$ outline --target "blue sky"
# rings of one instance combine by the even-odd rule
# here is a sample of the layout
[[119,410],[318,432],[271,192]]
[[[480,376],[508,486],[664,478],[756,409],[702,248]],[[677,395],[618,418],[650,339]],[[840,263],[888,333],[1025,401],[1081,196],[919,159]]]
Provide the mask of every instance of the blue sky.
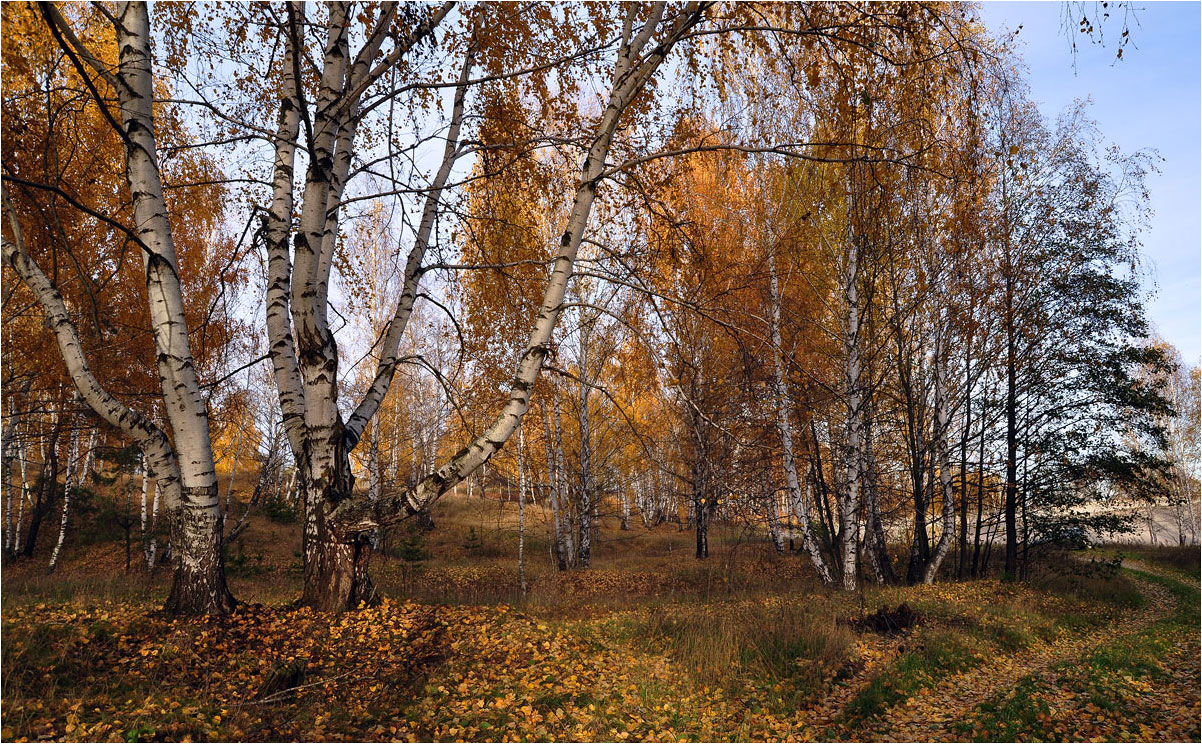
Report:
[[[1185,362],[1197,365],[1202,348],[1202,223],[1199,216],[1202,203],[1202,87],[1200,47],[1202,4],[1195,2],[1147,2],[1134,4],[1134,21],[1130,22],[1131,43],[1124,49],[1122,61],[1115,61],[1117,41],[1122,30],[1121,9],[1103,30],[1105,45],[1091,45],[1078,38],[1075,71],[1071,42],[1062,29],[1063,4],[1056,2],[983,2],[982,19],[995,33],[1023,25],[1019,35],[1021,52],[1030,71],[1031,95],[1050,119],[1076,99],[1093,98],[1091,113],[1104,137],[1128,152],[1154,148],[1163,159],[1148,181],[1154,215],[1149,233],[1144,236],[1144,250],[1149,260],[1147,284],[1156,294],[1147,306],[1149,317],[1161,335],[1180,349]],[[1091,13],[1102,4],[1084,3]]]

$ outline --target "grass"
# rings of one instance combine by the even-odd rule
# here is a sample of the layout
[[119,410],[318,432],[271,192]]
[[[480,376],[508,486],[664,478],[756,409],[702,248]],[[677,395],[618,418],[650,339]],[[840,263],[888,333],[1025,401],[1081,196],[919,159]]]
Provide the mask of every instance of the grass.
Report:
[[971,740],[985,742],[1031,740],[1046,740],[1051,737],[1046,722],[1052,710],[1043,695],[1042,686],[1037,678],[1028,676],[1021,679],[1008,696],[999,701],[989,701],[977,707],[975,719],[971,722],[960,722],[956,727],[957,731]]
[[1119,571],[1117,564],[1107,561],[1083,563],[1067,556],[1052,560],[1045,569],[1033,573],[1028,583],[1043,591],[1073,598],[1090,603],[1104,603],[1121,610],[1135,610],[1144,606],[1144,598],[1135,582],[1127,575]]
[[[1118,740],[1160,738],[1198,740],[1199,732],[1196,716],[1191,727],[1165,737],[1157,736],[1157,725],[1165,722],[1152,693],[1155,689],[1172,687],[1174,673],[1181,675],[1180,660],[1198,661],[1198,639],[1199,589],[1196,583],[1179,580],[1180,549],[1142,552],[1142,559],[1157,566],[1164,574],[1128,569],[1114,580],[1118,588],[1137,585],[1133,578],[1163,587],[1172,595],[1173,607],[1165,616],[1138,631],[1120,634],[1076,660],[1057,665],[1052,676],[1023,678],[1011,691],[978,706],[971,719],[960,724],[957,731],[978,741],[1012,741],[1020,739],[1088,739],[1097,736],[1098,724],[1109,727],[1109,738]],[[1059,700],[1059,705],[1073,711],[1074,715],[1056,715],[1048,700]],[[1120,590],[1113,604],[1123,607],[1131,604]]]
[[[23,737],[138,740],[173,738],[274,739],[632,739],[772,740],[825,733],[805,727],[807,710],[847,684],[848,701],[831,736],[855,737],[939,680],[1069,633],[1096,632],[1124,613],[1145,612],[1142,582],[1155,581],[1172,593],[1179,608],[1143,635],[1114,639],[1056,679],[1024,678],[1012,692],[982,706],[962,735],[996,739],[1061,738],[1049,718],[1048,699],[1062,687],[1108,716],[1143,715],[1133,694],[1147,684],[1169,684],[1159,660],[1187,633],[1196,638],[1197,590],[1188,552],[1162,549],[1138,553],[1141,561],[1170,569],[1173,579],[1115,569],[1108,548],[1093,566],[1057,559],[1035,566],[1025,585],[986,580],[908,587],[866,587],[854,596],[822,589],[803,555],[776,555],[763,537],[732,525],[713,525],[709,561],[693,559],[693,534],[670,525],[621,532],[613,515],[605,515],[591,570],[561,574],[550,559],[543,506],[528,508],[526,555],[530,589],[523,597],[516,579],[516,503],[451,496],[434,509],[435,531],[415,536],[398,530],[388,537],[391,553],[373,557],[372,574],[383,594],[397,599],[385,613],[314,617],[288,607],[300,590],[299,524],[259,515],[227,553],[228,580],[244,607],[238,617],[216,627],[167,620],[153,613],[166,596],[169,570],[146,571],[135,541],[132,570],[124,573],[124,543],[111,539],[69,541],[58,574],[45,576],[45,555],[4,567],[4,740]],[[867,612],[906,601],[924,616],[917,629],[896,639],[855,633],[850,622]],[[268,673],[290,656],[308,659],[305,691],[268,705],[250,704]],[[403,539],[417,544],[422,560],[402,560],[396,550]]]
[[696,606],[682,605],[663,605],[651,611],[643,627],[650,636],[665,642],[673,658],[699,681],[705,683],[721,680],[743,683],[750,679],[772,686],[780,693],[776,703],[787,706],[812,698],[829,678],[837,673],[851,660],[855,635],[846,624],[837,622],[827,608],[776,599]]
[[879,675],[873,679],[850,701],[844,712],[844,721],[855,726],[881,715],[889,708],[909,698],[941,676],[958,672],[976,665],[981,662],[980,647],[973,643],[971,634],[942,629],[922,631],[913,638],[911,647]]

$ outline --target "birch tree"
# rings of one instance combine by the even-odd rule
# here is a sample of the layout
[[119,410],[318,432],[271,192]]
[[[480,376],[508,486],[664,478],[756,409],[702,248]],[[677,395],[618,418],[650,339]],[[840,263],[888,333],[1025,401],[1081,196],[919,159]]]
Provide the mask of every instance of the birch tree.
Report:
[[[426,191],[425,205],[405,266],[402,294],[381,342],[380,361],[371,386],[344,422],[337,404],[338,351],[328,323],[328,279],[338,235],[337,208],[349,172],[362,93],[425,38],[431,38],[452,8],[444,6],[417,23],[374,68],[369,64],[387,35],[395,8],[391,6],[365,36],[364,46],[351,58],[348,27],[349,7],[330,5],[320,85],[313,99],[311,152],[300,202],[300,222],[293,232],[288,217],[293,211],[292,174],[303,114],[292,60],[300,53],[290,40],[277,133],[273,205],[265,221],[271,277],[268,300],[268,326],[277,382],[293,452],[301,470],[306,509],[304,548],[305,575],[304,604],[325,609],[341,609],[374,599],[374,591],[367,570],[370,553],[366,533],[422,511],[489,459],[512,436],[528,407],[532,388],[542,365],[615,132],[623,114],[677,42],[701,19],[702,6],[690,5],[668,15],[666,4],[626,8],[608,101],[593,131],[566,226],[540,306],[499,416],[474,441],[413,487],[398,489],[372,502],[355,496],[348,457],[389,388],[398,363],[397,346],[413,308],[441,197],[456,159],[462,154],[460,135],[476,51],[488,14],[473,15],[470,32],[460,40],[461,63],[447,125],[442,163]],[[304,7],[289,6],[290,25],[302,22]]]
[[125,172],[137,227],[131,235],[141,247],[149,299],[148,307],[158,359],[158,370],[172,438],[114,398],[92,374],[61,296],[25,250],[16,218],[9,207],[11,236],[3,239],[4,260],[35,294],[55,333],[58,346],[81,398],[102,419],[139,443],[164,488],[169,504],[177,514],[173,531],[177,566],[167,608],[181,614],[225,613],[233,608],[233,599],[226,587],[220,551],[217,486],[205,407],[193,365],[173,240],[160,178],[152,112],[153,88],[148,7],[134,2],[118,5],[114,25],[118,55],[118,69],[113,73],[78,38],[53,5],[43,5],[44,16],[69,51],[114,91],[119,102],[121,135],[125,145]]

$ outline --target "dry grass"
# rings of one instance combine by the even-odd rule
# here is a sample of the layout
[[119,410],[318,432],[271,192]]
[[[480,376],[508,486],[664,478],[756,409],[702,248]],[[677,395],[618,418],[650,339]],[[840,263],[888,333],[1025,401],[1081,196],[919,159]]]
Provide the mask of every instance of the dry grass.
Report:
[[831,609],[820,603],[800,603],[780,598],[690,606],[662,605],[652,610],[644,627],[649,636],[665,640],[673,657],[701,683],[712,683],[715,679],[741,683],[751,679],[778,686],[792,694],[782,696],[781,704],[795,704],[818,693],[825,681],[845,666],[851,658],[855,636],[848,624],[838,622]]
[[[373,557],[372,574],[386,597],[414,601],[405,612],[440,616],[447,645],[430,665],[431,681],[410,700],[376,699],[382,693],[368,683],[365,702],[387,729],[363,728],[363,718],[340,704],[328,706],[346,738],[388,738],[411,726],[420,738],[498,738],[501,725],[535,739],[615,739],[618,731],[642,738],[781,738],[796,730],[798,716],[850,677],[858,692],[841,711],[847,726],[874,725],[940,677],[1068,632],[1094,630],[1142,601],[1137,586],[1105,561],[1092,566],[1062,559],[1041,562],[1022,585],[990,579],[910,587],[869,585],[852,595],[820,587],[804,554],[776,555],[765,538],[739,527],[716,525],[711,533],[711,559],[693,558],[693,534],[674,525],[622,531],[616,518],[605,515],[590,570],[559,573],[550,555],[548,515],[541,504],[529,507],[526,538],[528,593],[519,592],[517,566],[517,504],[450,494],[434,508],[435,531],[421,535],[404,526],[391,529],[384,550]],[[96,667],[46,675],[49,668],[65,670],[80,639],[60,632],[68,624],[86,641],[95,618],[118,612],[114,634],[136,636],[169,589],[170,569],[146,570],[135,541],[131,571],[125,572],[123,542],[96,530],[69,541],[58,574],[45,575],[49,537],[34,558],[5,566],[5,705],[25,705],[28,734],[63,738],[70,734],[38,701],[54,698],[56,715],[71,716],[73,701],[96,698],[95,691],[112,684],[112,714],[91,716],[111,736],[159,739],[187,723],[130,698],[194,696],[193,706],[209,716],[201,733],[218,737],[267,736],[297,738],[302,705],[284,711],[293,721],[213,722],[226,713],[209,704],[208,692],[121,688],[122,679]],[[245,533],[227,549],[228,582],[249,613],[288,638],[289,604],[301,594],[300,524],[258,513]],[[885,605],[893,607],[904,601],[923,614],[917,630],[896,640],[856,634],[850,622]],[[1190,570],[1189,552],[1164,549],[1141,552],[1139,558]],[[165,659],[163,679],[173,679],[189,669],[182,660]],[[257,667],[236,683],[252,695],[264,670]],[[230,668],[262,654],[234,645]],[[517,714],[491,704],[499,697],[538,712]],[[354,614],[324,618],[315,632],[354,620]],[[370,639],[373,623],[361,623],[356,633]],[[97,727],[84,738],[103,738]],[[535,659],[540,673],[527,672]]]

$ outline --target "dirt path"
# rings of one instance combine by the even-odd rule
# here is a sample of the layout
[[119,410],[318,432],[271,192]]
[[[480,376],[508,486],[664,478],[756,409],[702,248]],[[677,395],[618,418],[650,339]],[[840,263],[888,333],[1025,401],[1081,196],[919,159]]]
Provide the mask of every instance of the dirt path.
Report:
[[[1137,632],[1171,613],[1176,604],[1170,593],[1161,586],[1137,579],[1146,599],[1145,608],[1126,613],[1110,624],[1085,633],[1064,629],[1051,641],[1039,641],[1018,654],[1002,655],[972,669],[943,678],[935,687],[925,689],[887,711],[884,715],[849,733],[859,740],[900,741],[951,741],[963,739],[963,734],[952,729],[953,725],[965,719],[977,706],[1011,689],[1026,675],[1052,674],[1053,667],[1062,662],[1077,659],[1119,636]],[[852,687],[836,702],[840,707],[859,690]],[[825,711],[821,711],[829,721],[833,716]]]

